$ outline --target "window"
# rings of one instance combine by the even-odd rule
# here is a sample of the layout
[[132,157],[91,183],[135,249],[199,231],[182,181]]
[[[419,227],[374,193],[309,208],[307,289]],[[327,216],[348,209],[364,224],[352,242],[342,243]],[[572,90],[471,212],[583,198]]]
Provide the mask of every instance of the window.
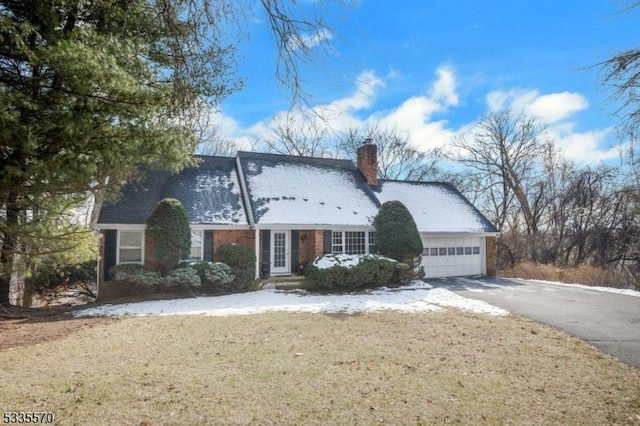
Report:
[[375,232],[363,231],[332,231],[332,253],[337,254],[365,254],[375,252]]
[[203,260],[203,231],[191,231],[191,247],[190,251],[189,260]]
[[345,234],[345,253],[350,254],[364,254],[367,252],[367,248],[365,244],[365,232],[356,232],[346,231]]
[[334,231],[332,234],[332,253],[336,254],[340,254],[344,252],[343,245],[343,232],[338,231],[338,232]]
[[428,247],[424,247],[423,250],[423,256],[429,256],[429,249]]
[[464,253],[464,248],[462,247],[456,247],[456,255],[463,255]]
[[465,255],[471,255],[472,253],[472,248],[470,247],[465,247]]
[[480,254],[480,247],[478,246],[474,246],[473,249],[473,254]]
[[143,263],[143,231],[119,231],[118,254],[118,263]]
[[430,255],[433,256],[438,256],[438,248],[430,248]]
[[454,256],[456,253],[455,247],[449,247],[448,250],[448,255],[450,256]]
[[445,247],[440,247],[439,250],[439,255],[442,256],[446,256],[447,254],[447,248]]

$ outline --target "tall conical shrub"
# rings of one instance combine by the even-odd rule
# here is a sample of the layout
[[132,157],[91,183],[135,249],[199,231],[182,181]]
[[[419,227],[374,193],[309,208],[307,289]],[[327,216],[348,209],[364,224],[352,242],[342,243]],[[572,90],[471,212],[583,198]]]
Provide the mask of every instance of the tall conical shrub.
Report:
[[413,258],[422,252],[423,247],[420,235],[414,220],[408,209],[399,201],[388,201],[383,204],[380,209],[374,220],[374,226],[376,230],[376,242],[378,253],[384,256],[389,257],[413,267]]
[[166,198],[159,202],[146,222],[146,229],[147,243],[152,245],[154,256],[157,262],[150,262],[150,266],[154,269],[156,269],[164,275],[176,267],[181,260],[186,258],[190,255],[191,239],[191,235],[188,217],[185,210],[180,201],[176,199]]

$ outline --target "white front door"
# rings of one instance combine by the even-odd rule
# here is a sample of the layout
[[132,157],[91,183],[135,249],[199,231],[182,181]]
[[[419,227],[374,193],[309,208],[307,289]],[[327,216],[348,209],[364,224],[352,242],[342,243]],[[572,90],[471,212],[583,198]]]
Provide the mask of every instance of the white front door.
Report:
[[270,275],[286,275],[290,274],[290,239],[289,237],[290,231],[271,231],[271,262]]

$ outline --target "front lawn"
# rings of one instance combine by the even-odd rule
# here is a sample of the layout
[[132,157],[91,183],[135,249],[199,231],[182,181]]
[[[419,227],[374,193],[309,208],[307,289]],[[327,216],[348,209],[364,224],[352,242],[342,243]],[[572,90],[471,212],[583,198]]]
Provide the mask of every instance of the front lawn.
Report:
[[52,411],[61,424],[159,425],[164,424],[438,424],[450,422],[465,424],[640,424],[640,371],[596,351],[585,343],[525,319],[511,316],[497,317],[449,310],[429,313],[376,312],[356,315],[334,314],[280,313],[224,317],[200,316],[132,317],[103,322],[62,339],[0,351],[0,407],[5,411]]

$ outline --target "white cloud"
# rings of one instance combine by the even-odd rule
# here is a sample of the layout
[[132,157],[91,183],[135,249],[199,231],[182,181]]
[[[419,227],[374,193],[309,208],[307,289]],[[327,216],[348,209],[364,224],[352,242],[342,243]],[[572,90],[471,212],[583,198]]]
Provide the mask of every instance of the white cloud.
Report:
[[289,39],[288,43],[290,48],[293,50],[301,49],[302,50],[310,50],[324,42],[329,41],[333,38],[332,33],[327,29],[323,28],[312,34],[304,35],[297,37],[293,37]]
[[535,117],[548,124],[556,123],[570,117],[577,112],[586,109],[589,105],[586,99],[583,95],[576,93],[564,92],[541,95],[537,90],[531,90],[513,89],[508,91],[494,91],[489,93],[486,97],[487,104],[490,111],[497,111],[507,109],[511,109],[517,112],[522,112]]
[[458,94],[456,93],[457,85],[456,77],[453,69],[448,66],[441,66],[435,71],[438,77],[436,81],[432,84],[430,92],[430,98],[434,101],[439,102],[447,106],[456,106],[459,102]]
[[579,163],[593,163],[604,162],[618,158],[620,155],[621,146],[616,146],[606,149],[601,148],[607,145],[606,140],[613,132],[612,128],[582,132],[575,132],[568,130],[573,126],[562,126],[559,128],[551,128],[549,132],[554,136],[556,141],[556,146],[560,151],[562,155]]
[[563,92],[559,93],[555,93],[539,96],[527,107],[526,112],[534,116],[538,117],[543,121],[549,123],[557,122],[565,119],[577,112],[586,109],[589,104],[585,97],[576,93]]
[[[400,72],[394,69],[381,78],[375,71],[369,70],[362,71],[355,80],[355,88],[350,94],[327,103],[314,106],[310,109],[295,113],[294,126],[308,126],[311,119],[318,128],[324,126],[331,131],[343,131],[349,128],[362,128],[374,124],[395,129],[408,135],[410,141],[417,147],[425,150],[446,145],[456,133],[472,131],[475,122],[462,123],[455,129],[443,118],[434,119],[435,114],[443,114],[460,104],[457,75],[451,66],[441,66],[435,70],[434,77],[425,93],[407,97],[392,108],[376,108],[377,98],[387,86],[402,81]],[[575,122],[571,121],[575,114],[590,107],[587,99],[579,93],[561,92],[542,94],[537,90],[511,89],[500,91],[492,91],[486,95],[486,103],[489,111],[499,111],[507,108],[534,116],[547,125],[549,134],[556,142],[557,146],[567,158],[583,163],[588,163],[612,160],[619,156],[619,147],[611,147],[606,143],[613,133],[612,129],[599,129],[577,132]],[[243,128],[236,120],[220,111],[212,116],[221,128],[221,133],[236,140],[243,149],[251,149],[251,143],[259,137],[269,135],[269,126],[291,112],[281,111],[270,117]]]

